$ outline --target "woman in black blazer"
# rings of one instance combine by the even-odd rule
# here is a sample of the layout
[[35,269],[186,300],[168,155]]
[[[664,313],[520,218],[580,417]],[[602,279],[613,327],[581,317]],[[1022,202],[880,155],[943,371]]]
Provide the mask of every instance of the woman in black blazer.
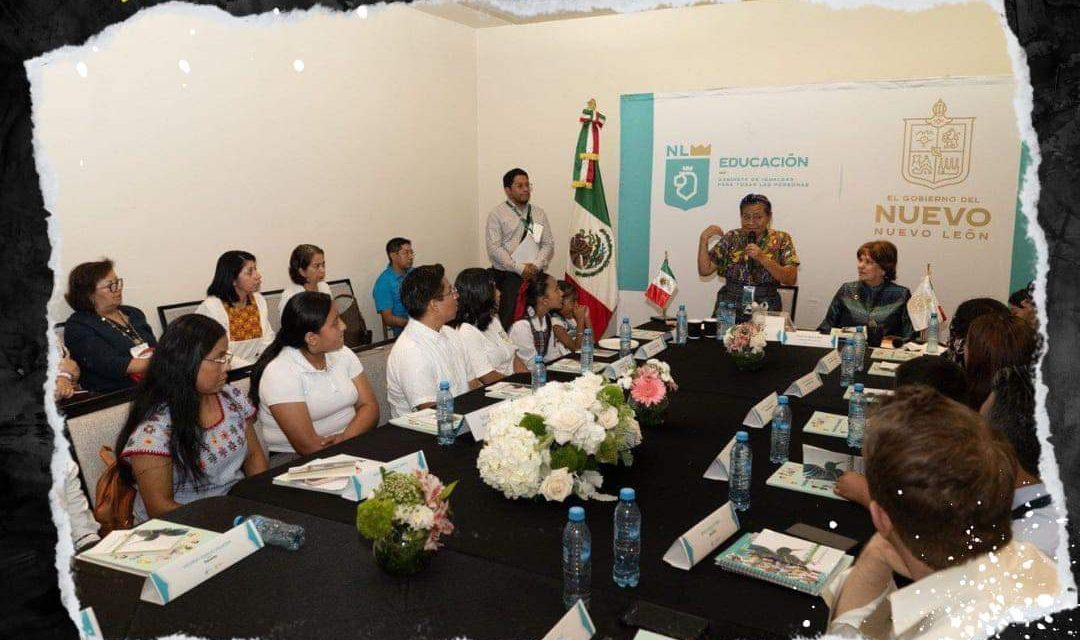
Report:
[[80,385],[85,389],[102,393],[116,391],[132,386],[148,368],[152,351],[158,342],[142,311],[134,307],[122,305],[123,280],[117,277],[112,260],[105,260],[80,264],[71,271],[66,301],[75,311],[66,321],[64,329],[64,341],[73,358],[81,369]]

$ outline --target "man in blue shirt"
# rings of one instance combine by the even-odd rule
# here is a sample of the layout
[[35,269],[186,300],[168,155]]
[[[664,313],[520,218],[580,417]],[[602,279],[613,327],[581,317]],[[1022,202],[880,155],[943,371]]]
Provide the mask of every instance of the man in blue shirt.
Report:
[[386,244],[386,251],[389,261],[388,265],[375,281],[373,292],[376,311],[380,314],[384,326],[389,328],[390,336],[396,338],[404,328],[408,321],[408,312],[401,299],[401,285],[404,278],[412,269],[414,254],[410,240],[400,237],[395,237]]

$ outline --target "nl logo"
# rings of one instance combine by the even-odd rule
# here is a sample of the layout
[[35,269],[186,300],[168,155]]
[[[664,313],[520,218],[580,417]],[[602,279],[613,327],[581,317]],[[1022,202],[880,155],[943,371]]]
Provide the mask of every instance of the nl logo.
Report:
[[708,201],[709,175],[711,144],[692,145],[665,145],[666,164],[665,169],[665,187],[664,200],[665,204],[684,210],[688,210],[705,205]]

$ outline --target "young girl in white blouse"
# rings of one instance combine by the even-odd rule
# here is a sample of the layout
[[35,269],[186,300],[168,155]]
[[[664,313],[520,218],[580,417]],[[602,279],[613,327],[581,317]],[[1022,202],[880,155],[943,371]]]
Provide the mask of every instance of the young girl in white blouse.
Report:
[[473,370],[483,384],[491,384],[509,375],[526,372],[527,368],[515,353],[516,349],[496,316],[500,300],[500,294],[489,271],[481,268],[470,268],[460,272],[454,284],[459,296],[457,315],[449,325],[456,328],[465,347]]
[[280,331],[254,367],[251,379],[251,399],[258,411],[258,419],[263,439],[271,453],[271,466],[317,451],[370,430],[377,424],[379,416],[377,400],[357,356],[344,345],[344,324],[328,294],[304,291],[293,296],[285,306]]
[[536,355],[541,355],[547,363],[569,353],[557,340],[554,334],[550,313],[562,306],[562,293],[558,286],[558,281],[546,273],[540,272],[525,286],[525,317],[517,320],[511,326],[509,336],[515,347],[517,356],[528,366],[533,362]]

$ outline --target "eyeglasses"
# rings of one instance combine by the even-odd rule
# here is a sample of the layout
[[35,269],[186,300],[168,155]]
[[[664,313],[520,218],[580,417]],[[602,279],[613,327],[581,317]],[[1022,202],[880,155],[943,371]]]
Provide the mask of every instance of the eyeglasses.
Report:
[[451,286],[448,292],[443,293],[436,297],[436,299],[441,300],[449,296],[458,297],[459,293],[455,286]]
[[764,214],[746,214],[744,213],[740,215],[741,220],[746,221],[760,221],[765,220],[769,217]]
[[203,360],[226,366],[229,365],[233,357],[232,353],[227,351],[222,358],[204,358]]
[[402,249],[395,253],[399,254],[397,255],[406,256],[414,256],[415,254],[413,250],[411,249]]
[[107,282],[96,288],[99,289],[108,289],[110,292],[115,293],[120,292],[123,288],[124,282],[122,278],[115,279],[117,280]]

